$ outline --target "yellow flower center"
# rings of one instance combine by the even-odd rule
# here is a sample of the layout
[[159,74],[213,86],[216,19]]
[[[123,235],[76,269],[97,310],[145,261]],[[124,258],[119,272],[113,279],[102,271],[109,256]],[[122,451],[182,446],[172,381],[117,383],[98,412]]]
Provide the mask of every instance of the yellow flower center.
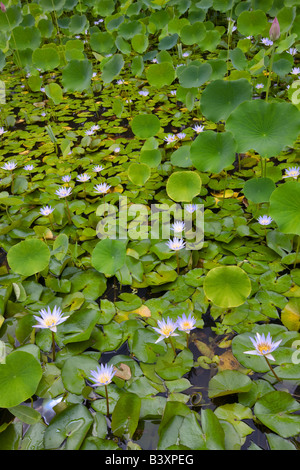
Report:
[[257,346],[260,353],[264,355],[269,353],[271,349],[270,345],[266,343],[262,343]]
[[174,328],[170,325],[166,325],[161,328],[161,330],[162,334],[166,336],[168,336],[173,332]]
[[48,327],[52,327],[52,326],[56,325],[56,318],[52,316],[50,316],[45,319],[45,323]]
[[188,328],[189,330],[191,326],[189,322],[187,321],[183,322],[181,324],[182,329],[187,330]]

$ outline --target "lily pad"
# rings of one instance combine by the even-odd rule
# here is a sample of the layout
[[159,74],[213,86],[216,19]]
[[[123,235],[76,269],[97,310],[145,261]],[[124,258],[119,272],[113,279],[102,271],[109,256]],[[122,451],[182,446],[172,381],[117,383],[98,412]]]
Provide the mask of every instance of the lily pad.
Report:
[[9,265],[13,271],[24,276],[30,276],[34,274],[38,273],[42,271],[48,266],[50,258],[50,251],[47,245],[43,241],[36,239],[29,239],[22,241],[11,247],[7,254],[7,258]]
[[199,170],[204,172],[209,171],[213,173],[218,173],[232,164],[235,159],[236,143],[231,133],[227,132],[218,133],[211,131],[205,131],[200,133],[192,144],[190,151],[192,164]]
[[300,235],[300,221],[299,217],[300,207],[300,187],[299,183],[292,181],[279,186],[272,192],[270,199],[270,215],[276,222],[280,231],[286,234]]
[[300,417],[297,413],[300,409],[300,405],[288,392],[282,391],[275,391],[268,393],[258,400],[254,408],[254,413],[256,416],[263,424],[276,433],[285,438],[291,437],[297,435],[300,431]]
[[260,100],[242,102],[229,116],[226,123],[226,129],[232,133],[237,143],[237,152],[241,153],[251,150],[255,150],[264,158],[270,158],[280,153],[286,146],[293,145],[297,138],[299,133],[300,123],[300,113],[296,107],[290,103],[282,102],[267,102]]
[[196,172],[190,171],[179,171],[172,174],[169,178],[167,182],[166,189],[168,194],[170,198],[177,202],[191,202],[194,197],[200,193],[202,183],[201,178]]
[[42,377],[42,369],[40,363],[31,353],[15,350],[6,357],[6,362],[1,364],[0,365],[0,389],[1,393],[0,397],[0,406],[3,408],[7,408],[16,406],[30,398],[35,392]]
[[209,300],[219,307],[228,308],[236,307],[244,303],[251,292],[251,282],[245,271],[237,266],[221,266],[211,269],[208,273],[205,278],[203,286],[204,287],[204,291]]
[[231,113],[237,106],[243,102],[251,99],[252,95],[252,87],[247,79],[241,78],[243,79],[227,81],[221,80],[215,80],[209,83],[204,90],[201,96],[200,105],[203,115],[209,120],[216,122],[222,120],[226,120]]
[[92,253],[92,265],[96,270],[105,274],[109,276],[113,275],[124,265],[126,257],[126,247],[124,243],[119,240],[115,240],[106,238],[98,242],[94,249]]

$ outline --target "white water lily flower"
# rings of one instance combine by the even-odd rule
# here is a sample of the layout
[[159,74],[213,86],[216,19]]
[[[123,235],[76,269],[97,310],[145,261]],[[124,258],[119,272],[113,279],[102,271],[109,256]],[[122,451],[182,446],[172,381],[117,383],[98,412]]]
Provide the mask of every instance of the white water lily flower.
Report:
[[268,38],[262,38],[261,43],[262,43],[267,46],[269,46],[273,45],[273,41]]
[[258,83],[255,87],[256,89],[260,89],[264,88],[264,84],[260,83]]
[[295,67],[291,70],[291,74],[296,75],[298,75],[300,72],[300,67]]
[[283,177],[283,178],[287,178],[290,177],[296,179],[297,179],[300,173],[300,168],[298,167],[291,167],[285,170],[285,172],[286,173]]
[[101,183],[95,186],[94,187],[95,192],[100,193],[98,194],[103,194],[107,193],[111,186],[105,183]]
[[8,131],[5,131],[3,127],[0,127],[0,135],[2,135]]
[[188,213],[192,213],[196,211],[197,207],[197,205],[195,204],[187,204],[189,205],[185,205],[185,209]]
[[154,342],[157,343],[162,340],[171,336],[178,336],[178,335],[175,331],[177,327],[177,326],[176,322],[174,322],[168,317],[166,322],[164,319],[160,321],[159,320],[157,321],[158,325],[158,327],[153,327],[153,328],[156,332],[160,334],[160,337]]
[[24,168],[25,171],[32,171],[34,168],[35,167],[31,164],[27,164],[29,165],[25,165]]
[[49,216],[54,210],[55,209],[50,206],[47,205],[45,206],[40,209],[40,213],[44,216]]
[[249,337],[254,346],[255,350],[245,351],[243,352],[246,354],[264,356],[268,359],[273,360],[275,360],[271,353],[276,349],[277,349],[282,340],[276,341],[278,342],[273,342],[269,332],[266,338],[263,333],[261,336],[259,333],[256,333],[256,339]]
[[185,314],[183,314],[182,317],[180,317],[178,318],[176,323],[179,330],[188,333],[190,333],[191,330],[195,328],[196,319],[190,315],[187,318]]
[[70,316],[66,316],[62,317],[62,312],[60,308],[56,306],[55,306],[52,312],[49,306],[46,311],[46,309],[43,309],[40,311],[41,317],[34,315],[34,317],[38,322],[38,324],[33,326],[33,328],[49,329],[53,332],[57,332],[57,326],[62,323]]
[[176,237],[174,237],[172,242],[171,238],[167,243],[166,243],[171,250],[178,251],[184,248],[185,246],[185,241],[184,243],[183,239],[179,239]]
[[100,172],[105,168],[99,165],[98,165],[94,167],[93,170],[95,172]]
[[193,130],[197,133],[203,132],[204,128],[204,126],[202,125],[195,125],[193,128]]
[[64,198],[70,195],[72,191],[72,188],[68,187],[69,188],[63,187],[59,188],[59,189],[55,191],[55,195],[56,193],[60,198]]
[[112,379],[116,372],[116,370],[114,370],[114,366],[108,366],[106,363],[105,365],[101,364],[99,368],[99,365],[96,370],[91,370],[91,377],[88,378],[93,382],[94,382],[93,386],[96,387],[100,386],[107,385],[111,383]]
[[137,93],[139,93],[139,95],[143,96],[147,96],[149,93],[149,91],[147,90],[141,90]]
[[177,138],[180,139],[184,139],[186,136],[187,135],[183,132],[181,132],[177,134]]
[[260,225],[264,225],[265,226],[270,224],[273,220],[270,216],[264,215],[263,216],[259,216],[258,219],[257,219]]
[[171,227],[173,231],[177,233],[181,233],[184,229],[185,227],[185,223],[181,221],[176,221],[176,223],[175,221],[173,225],[172,223],[172,227]]
[[17,166],[17,164],[15,162],[11,161],[12,162],[8,162],[4,164],[5,165],[1,167],[2,169],[10,171],[14,170]]
[[70,182],[71,180],[71,176],[69,175],[64,175],[66,176],[62,176],[62,181],[65,182]]
[[90,178],[91,177],[87,174],[85,173],[77,176],[77,181],[83,182],[87,182]]
[[164,139],[167,143],[171,143],[176,141],[177,138],[176,135],[168,134]]

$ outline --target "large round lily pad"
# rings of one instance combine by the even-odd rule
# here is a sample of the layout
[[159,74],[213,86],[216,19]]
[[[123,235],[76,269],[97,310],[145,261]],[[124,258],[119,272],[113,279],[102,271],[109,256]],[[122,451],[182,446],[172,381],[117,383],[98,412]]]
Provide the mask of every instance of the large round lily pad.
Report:
[[200,171],[204,172],[209,171],[214,173],[218,173],[233,163],[235,159],[236,143],[231,133],[227,132],[218,133],[211,131],[206,131],[201,133],[200,133],[191,146],[191,159],[194,166]]
[[300,235],[300,184],[294,180],[290,182],[286,182],[275,189],[272,193],[270,199],[270,209],[269,214],[275,221],[280,231],[287,234]]
[[16,406],[28,399],[35,393],[42,376],[42,369],[38,360],[29,352],[15,350],[6,357],[6,364],[0,364],[0,407],[5,408]]
[[207,119],[216,122],[222,120],[226,120],[233,110],[242,102],[251,99],[252,95],[252,87],[248,80],[244,79],[225,81],[220,79],[211,82],[207,85],[201,96],[200,106],[203,114]]
[[10,248],[7,255],[7,260],[9,265],[13,272],[20,274],[24,276],[30,276],[39,272],[45,269],[48,265],[50,258],[50,251],[47,245],[42,241],[38,239],[29,239],[20,242]]
[[131,125],[132,131],[138,138],[145,139],[152,137],[159,131],[160,127],[160,121],[158,117],[154,114],[137,114],[133,119]]
[[94,249],[92,253],[92,266],[98,271],[103,273],[107,275],[113,275],[124,265],[126,257],[126,249],[125,244],[121,241],[107,238],[98,242]]
[[279,154],[286,146],[293,145],[299,135],[300,127],[300,113],[298,109],[290,103],[282,102],[267,102],[260,100],[242,102],[229,116],[226,123],[226,130],[231,131],[233,134],[238,146],[237,151],[240,153],[248,151],[253,149],[257,152],[264,158],[269,158]]
[[172,174],[169,178],[167,182],[166,189],[168,196],[173,200],[177,202],[191,202],[193,198],[199,194],[201,189],[202,182],[200,177],[197,172],[189,171],[179,171]]
[[265,202],[268,202],[273,191],[275,190],[276,186],[273,180],[269,178],[251,178],[245,182],[244,187],[244,194],[246,198],[255,203],[258,204]]
[[246,272],[237,266],[221,266],[211,269],[208,273],[204,281],[204,290],[206,297],[219,307],[228,308],[236,307],[243,304],[251,292],[251,282]]

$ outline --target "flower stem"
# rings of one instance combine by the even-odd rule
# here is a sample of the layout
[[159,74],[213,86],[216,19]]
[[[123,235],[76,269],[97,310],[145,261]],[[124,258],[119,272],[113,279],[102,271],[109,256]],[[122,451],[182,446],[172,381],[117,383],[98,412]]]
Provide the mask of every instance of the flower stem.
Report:
[[55,352],[55,336],[53,330],[52,333],[52,357],[54,363],[55,361],[55,357],[56,359]]
[[70,224],[72,224],[72,220],[70,211],[68,203],[66,197],[65,200],[67,211],[68,219]]
[[277,380],[278,381],[282,381],[282,379],[278,377],[274,370],[273,369],[267,357],[265,356],[264,356],[269,367],[271,371]]
[[269,73],[268,77],[266,93],[266,98],[265,96],[266,103],[268,100],[269,92],[271,80],[271,76],[273,63],[274,58],[275,46],[273,43],[271,51],[271,55],[269,65]]
[[179,256],[178,251],[176,251],[176,255],[177,265],[177,274],[179,275],[180,270],[179,263]]
[[174,354],[175,357],[174,358],[175,360],[176,354],[175,346],[174,345],[171,337],[169,337],[170,343],[172,347]]
[[107,413],[107,417],[109,417],[109,403],[108,394],[107,385],[105,385],[106,401]]

